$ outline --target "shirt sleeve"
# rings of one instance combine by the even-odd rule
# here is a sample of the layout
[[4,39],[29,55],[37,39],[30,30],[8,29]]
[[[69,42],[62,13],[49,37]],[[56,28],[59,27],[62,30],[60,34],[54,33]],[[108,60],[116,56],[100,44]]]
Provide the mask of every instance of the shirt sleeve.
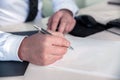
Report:
[[52,0],[53,2],[53,9],[55,12],[61,9],[67,9],[71,11],[72,11],[73,15],[75,16],[75,15],[78,11],[79,10],[74,1],[72,0]]
[[19,57],[18,56],[18,50],[20,45],[22,41],[25,37],[26,36],[21,36],[15,35],[8,33],[7,33],[0,31],[0,61],[21,61]]

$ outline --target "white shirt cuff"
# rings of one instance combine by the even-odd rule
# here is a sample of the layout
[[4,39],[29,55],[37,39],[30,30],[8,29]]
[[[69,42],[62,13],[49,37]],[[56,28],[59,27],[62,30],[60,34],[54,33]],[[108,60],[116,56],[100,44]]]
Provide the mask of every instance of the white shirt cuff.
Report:
[[22,41],[25,37],[25,36],[11,35],[6,39],[5,44],[3,48],[5,52],[4,55],[3,59],[1,60],[10,61],[21,61],[19,57],[18,56],[18,52],[20,45]]
[[54,2],[53,7],[55,12],[60,10],[61,9],[66,9],[70,10],[73,14],[74,17],[77,13],[78,11],[79,10],[74,1],[70,0],[60,0],[56,1],[58,0],[53,0],[53,4]]

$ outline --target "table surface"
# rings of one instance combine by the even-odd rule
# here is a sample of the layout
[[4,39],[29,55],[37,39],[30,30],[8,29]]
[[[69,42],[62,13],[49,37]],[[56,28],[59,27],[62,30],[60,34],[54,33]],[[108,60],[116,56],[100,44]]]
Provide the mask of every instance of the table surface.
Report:
[[[0,27],[0,30],[8,32],[24,31],[31,31],[36,30],[33,26],[33,24],[35,24],[39,25],[39,22],[31,22],[29,23],[22,23],[18,25],[19,24],[17,24],[13,26],[14,25],[8,26]],[[104,12],[108,12],[105,10],[108,9],[109,6],[112,7],[111,9],[115,8],[117,6],[113,6],[113,7],[109,5],[108,6],[106,2],[102,3],[100,3],[100,4],[89,7],[84,9],[80,10],[79,14],[83,14],[86,13],[87,14],[88,13],[92,15],[95,14],[92,12],[99,11],[100,13],[104,11]],[[89,38],[98,39],[109,40],[120,41],[120,36],[112,33],[109,31],[104,31],[97,33],[88,37]],[[26,76],[19,76],[15,77],[4,77],[0,78],[0,80],[24,80],[28,79],[24,77]],[[114,32],[116,32],[120,33],[120,30],[115,28],[111,28],[110,30]],[[42,21],[46,27],[45,23],[46,25],[48,18],[44,19]],[[102,14],[99,14],[95,17],[99,20],[98,21],[102,20],[100,18],[102,17],[97,17]],[[28,67],[29,69],[32,68],[31,65],[31,63]],[[115,18],[114,16],[115,19],[117,17],[118,18],[118,14],[117,16],[115,14],[113,15],[116,16]],[[27,75],[29,71],[24,74]],[[118,11],[118,9],[115,10]],[[10,31],[7,31],[8,30]],[[41,73],[42,75],[42,72]]]

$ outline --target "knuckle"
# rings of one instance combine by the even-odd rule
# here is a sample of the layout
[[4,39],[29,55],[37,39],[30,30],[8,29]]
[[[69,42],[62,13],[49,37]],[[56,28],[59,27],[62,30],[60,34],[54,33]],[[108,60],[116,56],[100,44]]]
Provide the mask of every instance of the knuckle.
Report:
[[55,15],[60,17],[62,13],[61,11],[57,11],[56,13],[57,14]]

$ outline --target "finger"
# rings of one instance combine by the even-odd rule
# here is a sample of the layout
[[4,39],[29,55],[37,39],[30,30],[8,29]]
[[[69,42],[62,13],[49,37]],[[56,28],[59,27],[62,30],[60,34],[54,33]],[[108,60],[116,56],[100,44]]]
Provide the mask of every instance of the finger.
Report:
[[71,31],[73,31],[71,30],[75,27],[71,25],[67,25],[64,31],[64,34],[66,34],[70,32]]
[[64,35],[62,33],[49,30],[47,31],[53,34],[52,35],[60,37],[64,37]]
[[75,19],[73,19],[71,23],[70,31],[72,31],[76,23]]
[[75,25],[76,21],[74,19],[69,22],[68,23],[65,29],[65,32],[63,33],[68,33],[73,30],[73,29]]
[[60,22],[60,24],[58,30],[59,32],[63,33],[65,29],[67,24],[67,20],[64,18],[62,18]]
[[53,17],[51,24],[51,30],[56,31],[58,25],[62,15],[60,13],[56,13]]
[[[64,38],[60,37],[55,37],[53,42],[52,45],[55,46],[62,46],[69,47],[70,46],[70,42]],[[55,42],[54,43],[54,41],[55,41]]]
[[52,55],[60,56],[63,56],[67,51],[67,47],[54,46],[53,45],[54,53],[53,51]]
[[56,62],[56,61],[61,59],[63,56],[58,56],[48,55],[46,60],[44,61],[43,61],[42,65],[49,65]]
[[56,62],[58,60],[62,59],[64,57],[62,56],[53,56],[55,57],[51,59],[51,62]]
[[51,25],[53,16],[49,18],[47,25],[48,26],[47,29],[50,30],[51,30]]
[[65,34],[69,32],[70,26],[67,24],[63,33]]

